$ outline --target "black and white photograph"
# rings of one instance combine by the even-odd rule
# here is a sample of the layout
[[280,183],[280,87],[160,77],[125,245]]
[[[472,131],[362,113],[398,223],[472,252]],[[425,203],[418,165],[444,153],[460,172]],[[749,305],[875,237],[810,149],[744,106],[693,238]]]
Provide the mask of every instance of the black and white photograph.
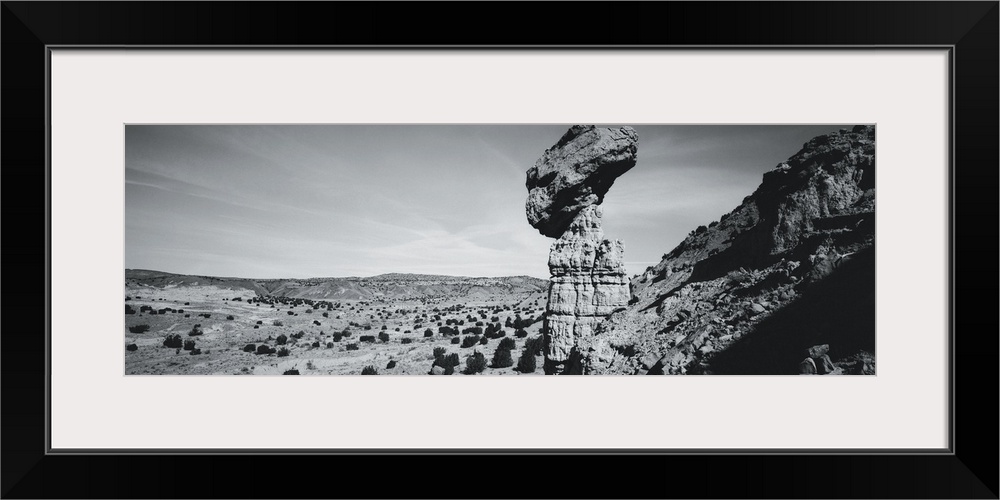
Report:
[[875,189],[876,127],[869,124],[745,125],[556,124],[356,125],[128,125],[124,129],[124,370],[127,375],[868,375],[876,374]]

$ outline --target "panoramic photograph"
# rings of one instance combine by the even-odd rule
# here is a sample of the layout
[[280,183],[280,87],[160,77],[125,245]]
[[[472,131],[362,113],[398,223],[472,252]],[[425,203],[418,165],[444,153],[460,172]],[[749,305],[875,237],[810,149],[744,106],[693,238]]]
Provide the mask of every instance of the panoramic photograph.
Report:
[[870,124],[732,125],[566,124],[359,125],[126,125],[124,146],[124,374],[129,375],[876,375],[875,126]]

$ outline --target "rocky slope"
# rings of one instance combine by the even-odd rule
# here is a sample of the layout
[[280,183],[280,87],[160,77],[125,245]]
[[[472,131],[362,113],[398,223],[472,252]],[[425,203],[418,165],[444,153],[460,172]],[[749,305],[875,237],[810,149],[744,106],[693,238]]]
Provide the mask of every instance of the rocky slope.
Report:
[[645,373],[796,374],[810,347],[826,344],[836,373],[874,373],[875,331],[875,127],[858,126],[811,139],[800,151],[765,174],[761,185],[738,207],[717,221],[696,229],[656,265],[631,281],[631,304],[597,327],[597,333],[583,348],[587,373]]
[[240,290],[248,290],[260,296],[269,296],[323,300],[367,300],[377,298],[410,299],[466,295],[489,295],[518,294],[546,291],[548,281],[526,276],[502,277],[462,277],[395,273],[367,277],[289,279],[255,279],[197,276],[175,274],[156,271],[126,269],[126,286],[137,287],[170,288],[179,287],[214,286]]

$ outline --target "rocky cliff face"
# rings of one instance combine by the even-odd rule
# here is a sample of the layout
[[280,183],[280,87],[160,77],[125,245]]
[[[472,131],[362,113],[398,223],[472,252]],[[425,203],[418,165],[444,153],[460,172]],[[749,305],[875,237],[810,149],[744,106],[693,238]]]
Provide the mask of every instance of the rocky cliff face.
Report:
[[609,129],[590,126],[574,126],[528,170],[526,185],[529,191],[526,207],[528,221],[543,234],[558,238],[551,246],[549,260],[551,278],[545,324],[545,370],[546,374],[581,373],[583,368],[577,346],[593,335],[594,328],[611,313],[627,304],[629,296],[629,284],[623,267],[623,243],[605,239],[601,223],[602,212],[599,204],[616,178],[635,165],[637,135],[632,128]]
[[683,242],[631,283],[633,296],[629,307],[593,328],[595,333],[579,344],[585,373],[796,373],[812,346],[826,345],[836,373],[874,373],[875,312],[875,127],[858,126],[811,139],[800,151],[765,174],[761,186],[738,207],[718,221],[693,230]]

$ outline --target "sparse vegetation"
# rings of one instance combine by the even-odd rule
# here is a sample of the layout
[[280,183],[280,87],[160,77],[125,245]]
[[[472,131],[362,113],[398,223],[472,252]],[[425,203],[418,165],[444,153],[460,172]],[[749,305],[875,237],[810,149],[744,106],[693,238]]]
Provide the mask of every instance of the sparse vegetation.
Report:
[[142,324],[138,325],[135,325],[128,328],[131,333],[136,334],[140,334],[145,332],[149,330],[150,326],[147,324]]
[[467,336],[463,338],[461,343],[461,347],[466,348],[472,347],[478,343],[481,338],[477,335],[470,335],[472,336]]
[[276,352],[274,348],[269,346],[265,344],[263,344],[259,346],[258,345],[256,353],[260,355],[274,354]]
[[466,359],[466,368],[464,372],[466,374],[473,374],[480,373],[486,369],[486,359],[484,355],[478,351],[475,351],[474,354]]
[[180,335],[176,334],[172,335],[168,335],[165,339],[163,343],[163,347],[174,348],[181,348],[183,344],[183,341]]
[[276,345],[285,345],[287,342],[288,338],[285,334],[280,334],[275,340]]
[[346,345],[346,349],[347,351],[358,350],[359,348],[358,344],[354,343],[350,343]]
[[389,336],[388,334],[383,332],[378,334],[378,339],[382,342],[388,342],[389,340]]
[[299,371],[296,369],[290,369],[283,372],[283,375],[300,375]]
[[498,345],[498,349],[506,349],[510,350],[515,348],[515,343],[513,339],[509,338],[503,338]]
[[190,350],[194,349],[195,345],[195,341],[191,340],[184,341],[183,348],[185,350]]
[[519,358],[517,364],[517,371],[523,373],[533,373],[536,369],[536,359],[534,354],[525,349]]
[[363,368],[361,375],[378,375],[378,371],[375,367],[371,365],[368,365]]
[[285,347],[283,347],[277,351],[277,356],[280,357],[285,357],[289,355],[290,354],[289,350]]
[[253,353],[257,348],[258,347],[254,344],[247,344],[243,349],[244,352]]
[[395,368],[396,364],[396,362],[395,360],[391,360],[387,363],[386,368],[387,369],[391,369]]
[[509,349],[497,349],[494,353],[493,360],[492,358],[491,366],[495,368],[504,368],[509,367],[513,365],[513,360]]
[[138,348],[138,346],[134,343],[126,345],[126,350],[129,351],[136,351]]

